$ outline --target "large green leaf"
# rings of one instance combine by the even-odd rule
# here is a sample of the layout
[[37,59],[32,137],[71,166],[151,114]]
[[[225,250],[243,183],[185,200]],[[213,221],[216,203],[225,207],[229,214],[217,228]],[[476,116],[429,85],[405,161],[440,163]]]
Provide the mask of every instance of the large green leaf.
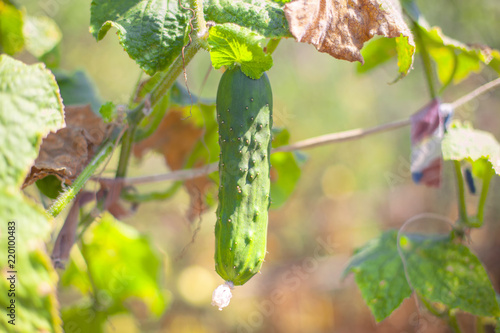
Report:
[[0,187],[13,186],[20,186],[38,153],[38,146],[45,135],[59,128],[64,124],[62,105],[57,84],[52,74],[40,64],[28,66],[5,55],[0,55],[0,123],[5,130],[0,131],[0,146],[2,150],[0,157]]
[[379,237],[371,241],[358,250],[352,258],[344,272],[345,275],[350,272],[354,272],[356,282],[361,291],[363,298],[371,310],[377,321],[381,321],[390,315],[402,302],[406,298],[411,297],[411,290],[406,279],[404,271],[403,263],[399,255],[397,247],[397,236],[398,232],[393,229],[384,233]]
[[[133,228],[116,220],[109,214],[105,214],[99,222],[95,224],[84,234],[82,244],[82,254],[89,267],[83,268],[72,260],[61,280],[64,286],[72,285],[80,289],[84,294],[95,288],[98,294],[106,298],[106,303],[103,309],[108,315],[126,310],[126,301],[141,300],[154,315],[159,316],[165,309],[166,301],[159,283],[161,268],[161,260],[151,241]],[[92,278],[92,284],[86,277],[88,273]]]
[[209,0],[205,2],[205,19],[219,23],[234,23],[241,26],[246,27],[266,37],[273,38],[288,37],[292,37],[288,27],[288,23],[283,12],[282,5],[264,0],[244,0],[240,1],[226,0]]
[[481,159],[485,159],[489,161],[497,174],[500,175],[500,145],[493,135],[488,132],[473,129],[469,127],[465,127],[457,123],[449,128],[442,142],[442,146],[443,158],[446,160],[467,160],[471,162],[477,161]]
[[[37,154],[42,137],[64,125],[62,103],[54,77],[40,64],[28,66],[5,55],[0,55],[0,145],[2,149],[0,153],[0,218],[3,222],[0,232],[0,248],[7,249],[8,237],[15,238],[15,263],[7,268],[7,260],[0,262],[0,270],[10,275],[15,275],[15,296],[9,297],[6,291],[12,288],[5,278],[0,281],[0,289],[5,291],[0,294],[0,306],[4,309],[11,304],[11,300],[15,299],[15,326],[8,323],[5,314],[0,326],[4,332],[61,332],[56,293],[57,276],[47,255],[44,243],[50,235],[51,225],[42,209],[23,196],[19,189]],[[12,226],[8,221],[15,221],[15,231]],[[16,271],[10,274],[6,271]]]
[[378,238],[370,242],[358,250],[352,258],[344,273],[354,272],[356,282],[361,290],[362,295],[378,322],[391,314],[403,300],[411,295],[410,283],[414,291],[420,296],[431,302],[441,303],[450,309],[459,309],[480,316],[498,316],[500,311],[495,297],[495,293],[484,267],[474,254],[465,246],[454,241],[448,236],[435,236],[412,234],[401,236],[400,242],[402,259],[397,246],[397,231],[387,231]]
[[445,305],[450,309],[459,309],[480,316],[500,316],[500,311],[491,282],[484,268],[478,258],[464,245],[453,241],[448,237],[435,237],[411,235],[401,237],[401,248],[405,258],[408,276],[414,289],[419,295],[432,302],[437,302]]
[[141,68],[151,75],[168,67],[180,53],[183,46],[186,34],[189,28],[188,20],[192,15],[189,10],[179,9],[177,0],[161,0],[157,1],[141,0],[124,0],[120,1],[108,0],[93,0],[91,6],[91,22],[90,31],[98,41],[102,39],[111,27],[116,28],[120,43],[131,58],[139,64]]
[[24,46],[23,23],[23,13],[13,5],[0,0],[0,53],[5,53],[11,55],[22,50]]
[[211,48],[210,55],[213,67],[217,69],[223,66],[233,67],[235,65],[240,65],[243,72],[252,79],[259,79],[263,73],[271,68],[273,64],[272,57],[264,52],[261,46],[262,36],[246,28],[233,24],[223,24],[210,28],[208,42]]

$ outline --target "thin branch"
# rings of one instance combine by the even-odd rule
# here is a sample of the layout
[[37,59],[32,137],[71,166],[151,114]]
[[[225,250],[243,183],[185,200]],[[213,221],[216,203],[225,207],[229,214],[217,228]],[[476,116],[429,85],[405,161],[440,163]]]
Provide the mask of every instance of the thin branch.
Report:
[[464,104],[465,104],[473,99],[486,92],[500,85],[500,78],[498,78],[485,84],[477,88],[476,89],[455,101],[449,104],[455,109]]
[[[218,170],[218,163],[217,162],[198,168],[194,169],[180,170],[171,172],[164,174],[136,177],[124,178],[124,186],[131,185],[135,185],[155,182],[166,181],[179,181],[191,179],[203,176],[210,173],[214,172]],[[94,178],[91,180],[102,182],[100,183],[112,184],[120,179],[114,178]]]
[[[319,146],[336,143],[354,140],[370,135],[400,128],[410,125],[411,121],[408,118],[368,128],[362,128],[328,134],[304,140],[288,145],[282,146],[272,150],[272,153],[281,152],[288,152],[303,149],[307,149]],[[123,179],[125,185],[134,185],[154,182],[167,181],[181,181],[196,178],[214,172],[218,170],[218,163],[216,162],[199,168],[174,171],[166,174],[162,174],[129,178]],[[500,78],[485,84],[450,104],[454,109],[459,107],[476,97],[495,87],[500,85]],[[91,180],[111,184],[119,180],[111,178],[100,178],[96,177]]]
[[[357,129],[329,134],[304,140],[293,144],[282,146],[272,150],[272,153],[295,151],[295,150],[312,148],[317,146],[358,139],[367,135],[378,133],[406,126],[410,124],[410,119],[405,119],[365,129]],[[129,178],[124,179],[124,185],[134,185],[154,182],[167,181],[174,181],[193,179],[214,172],[218,170],[218,163],[217,162],[195,169],[180,170],[171,172],[166,174],[162,174]],[[118,180],[107,178],[97,178],[96,180],[105,183],[112,183]]]
[[459,206],[458,206],[460,222],[459,224],[464,225],[468,225],[468,217],[466,205],[465,195],[464,182],[460,161],[453,160],[454,167],[457,186],[457,195]]
[[115,144],[114,144],[113,140],[109,140],[101,146],[100,150],[97,153],[76,179],[71,186],[70,186],[62,193],[59,196],[49,209],[48,208],[47,213],[53,217],[56,217],[75,197],[80,191],[86,183],[89,178],[94,174],[99,166],[110,156],[114,149]]
[[328,144],[354,140],[369,135],[387,131],[407,126],[410,124],[410,118],[396,121],[373,127],[364,129],[362,128],[340,132],[328,134],[308,139],[292,144],[273,149],[273,152],[287,152],[302,149],[306,149]]

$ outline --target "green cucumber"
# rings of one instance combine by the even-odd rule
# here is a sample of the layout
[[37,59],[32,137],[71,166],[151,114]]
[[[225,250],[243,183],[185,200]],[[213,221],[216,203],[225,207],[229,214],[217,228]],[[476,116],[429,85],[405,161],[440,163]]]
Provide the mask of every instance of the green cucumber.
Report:
[[216,271],[230,286],[244,284],[260,270],[266,253],[268,214],[270,203],[270,159],[273,99],[270,82],[265,72],[258,80],[248,78],[237,65],[235,68],[227,70],[222,76],[218,87],[216,104],[219,133],[219,143],[221,150],[219,165],[220,186],[219,191],[219,204],[217,210],[217,219],[215,227],[215,253]]

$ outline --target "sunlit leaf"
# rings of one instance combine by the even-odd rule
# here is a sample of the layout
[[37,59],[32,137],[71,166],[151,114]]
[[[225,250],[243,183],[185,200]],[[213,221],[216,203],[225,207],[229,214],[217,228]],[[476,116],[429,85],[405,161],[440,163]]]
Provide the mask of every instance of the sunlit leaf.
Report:
[[117,113],[116,106],[113,102],[107,102],[103,104],[99,110],[99,113],[105,122],[109,122],[113,121],[116,117]]
[[[455,40],[443,34],[439,27],[431,27],[421,13],[415,0],[402,0],[401,4],[407,14],[413,21],[417,23],[416,28],[419,28],[424,43],[430,55],[437,65],[436,68],[439,80],[446,86],[450,83],[458,83],[474,72],[481,71],[481,64],[488,65],[500,74],[500,52],[483,45],[476,44],[472,45]],[[421,45],[417,47],[421,48]]]
[[82,243],[82,253],[88,265],[87,269],[92,278],[93,287],[85,276],[87,272],[83,271],[80,265],[74,263],[69,265],[62,279],[64,285],[75,285],[84,293],[95,287],[105,302],[102,305],[102,309],[109,314],[126,310],[126,303],[133,300],[141,300],[155,316],[159,316],[165,308],[166,304],[159,281],[161,269],[161,260],[151,241],[133,228],[116,220],[109,214],[105,214],[99,222],[94,224],[84,235]]
[[401,35],[401,36],[395,38],[396,44],[398,70],[400,74],[400,78],[404,77],[412,69],[413,61],[413,56],[415,52],[415,46],[411,42],[411,38],[406,36]]
[[22,50],[25,42],[23,32],[23,22],[24,20],[22,11],[18,9],[13,5],[2,1],[0,4],[0,53],[5,53],[9,55],[12,55]]
[[211,28],[209,34],[208,42],[211,48],[210,55],[213,67],[217,69],[223,66],[233,67],[235,65],[240,65],[243,72],[251,78],[256,79],[260,78],[263,73],[271,68],[273,64],[272,57],[264,52],[260,44],[264,37],[248,29],[232,24],[222,24]]
[[476,161],[482,159],[488,160],[497,174],[500,175],[500,145],[494,136],[490,133],[455,124],[446,133],[442,142],[443,159],[448,160],[463,160]]
[[205,11],[205,17],[207,20],[222,24],[225,23],[233,23],[250,29],[266,37],[270,38],[291,37],[288,26],[282,7],[278,4],[264,0],[244,0],[240,1],[226,0],[209,0],[204,3]]
[[[437,73],[439,78],[442,83],[452,82],[456,84],[466,78],[472,73],[481,71],[481,64],[488,65],[494,59],[498,51],[492,49],[481,45],[470,46],[444,35],[439,27],[421,27],[423,41],[430,55],[437,65]],[[494,68],[498,72],[500,73],[500,68]],[[497,62],[500,57],[497,56]]]

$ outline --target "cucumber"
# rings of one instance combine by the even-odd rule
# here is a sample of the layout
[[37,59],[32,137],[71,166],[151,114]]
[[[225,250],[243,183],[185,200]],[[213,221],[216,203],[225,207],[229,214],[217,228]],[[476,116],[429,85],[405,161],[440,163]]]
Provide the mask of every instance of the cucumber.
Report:
[[215,265],[217,273],[231,286],[244,284],[260,270],[266,253],[268,211],[270,204],[270,159],[273,99],[270,82],[265,72],[257,81],[248,77],[237,67],[228,70],[222,75],[218,88],[216,101],[217,117],[219,129],[219,143],[221,150],[219,165],[220,188],[218,193],[219,201],[215,231]]

